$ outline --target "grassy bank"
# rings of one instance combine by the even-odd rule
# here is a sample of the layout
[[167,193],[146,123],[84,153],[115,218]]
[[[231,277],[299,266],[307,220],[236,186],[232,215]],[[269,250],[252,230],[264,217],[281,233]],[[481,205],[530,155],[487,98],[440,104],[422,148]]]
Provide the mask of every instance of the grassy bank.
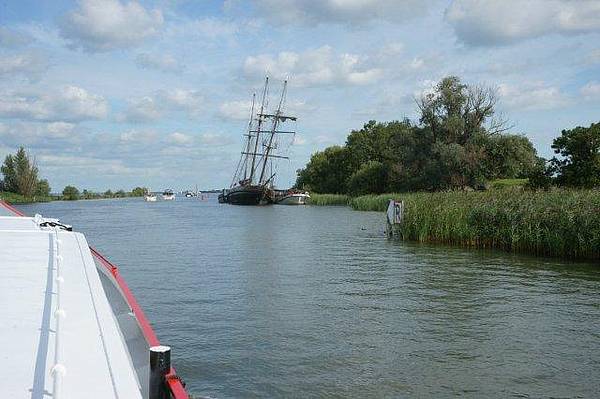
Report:
[[351,198],[347,201],[353,209],[367,211],[385,211],[389,198],[404,200],[406,208],[403,222],[399,230],[402,239],[423,242],[433,242],[484,248],[497,248],[510,251],[552,256],[600,259],[600,190],[554,190],[547,192],[537,192],[507,188],[502,190],[492,190],[481,192],[459,192],[415,193],[372,195]]
[[309,201],[311,205],[329,206],[338,205],[349,205],[350,196],[339,194],[325,194],[311,193],[310,195],[311,197]]
[[6,192],[2,191],[0,194],[0,199],[12,204],[23,204],[39,202],[48,202],[53,200],[54,198],[47,196],[41,197],[37,196],[31,197],[25,197],[19,194],[14,193],[10,192]]

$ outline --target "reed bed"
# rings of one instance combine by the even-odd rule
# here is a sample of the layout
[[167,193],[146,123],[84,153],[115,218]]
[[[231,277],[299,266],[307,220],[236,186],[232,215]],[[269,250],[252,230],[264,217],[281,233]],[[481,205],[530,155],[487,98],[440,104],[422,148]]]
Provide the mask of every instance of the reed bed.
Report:
[[349,205],[350,196],[339,194],[326,194],[310,193],[310,197],[309,204],[314,205],[324,206],[335,205]]
[[509,251],[530,253],[538,255],[595,259],[600,259],[600,190],[554,190],[547,192],[538,192],[515,189],[479,192],[457,192],[419,193],[370,196],[366,198],[355,198],[350,202],[354,209],[386,210],[383,206],[390,197],[405,201],[404,221],[398,229],[401,239],[423,242],[434,242],[483,248],[497,248]]
[[421,242],[438,243],[484,248],[496,248],[514,252],[521,252],[547,256],[593,259],[600,259],[600,190],[572,190],[556,189],[549,191],[531,191],[510,187],[500,190],[491,190],[480,192],[451,191],[447,192],[368,195],[346,199],[353,209],[363,211],[386,211],[389,199],[403,200],[405,204],[404,222],[397,228],[401,239]]

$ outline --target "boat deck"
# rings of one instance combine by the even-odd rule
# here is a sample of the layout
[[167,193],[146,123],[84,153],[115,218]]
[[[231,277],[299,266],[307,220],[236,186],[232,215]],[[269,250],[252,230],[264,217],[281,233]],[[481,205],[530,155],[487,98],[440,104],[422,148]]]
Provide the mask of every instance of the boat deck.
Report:
[[0,353],[0,371],[3,397],[11,398],[142,398],[140,388],[128,350],[104,290],[85,237],[79,233],[39,226],[40,219],[10,216],[11,212],[0,205],[0,314],[2,321],[0,340],[3,344]]

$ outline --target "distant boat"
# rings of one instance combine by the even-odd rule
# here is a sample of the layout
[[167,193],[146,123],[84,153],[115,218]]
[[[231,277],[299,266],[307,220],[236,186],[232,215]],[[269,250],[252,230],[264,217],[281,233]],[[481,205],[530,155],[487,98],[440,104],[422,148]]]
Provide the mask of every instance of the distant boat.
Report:
[[185,193],[185,197],[187,198],[191,198],[195,196],[192,192],[188,191]]
[[157,196],[149,191],[150,190],[147,190],[145,195],[144,196],[144,200],[147,202],[156,202],[157,200]]
[[309,193],[296,190],[289,190],[277,193],[275,197],[275,204],[282,205],[305,205],[307,201],[310,197]]
[[175,199],[175,195],[172,189],[165,189],[162,194],[162,199],[165,200],[173,200]]
[[287,81],[284,81],[282,90],[278,105],[273,113],[267,112],[269,78],[266,77],[260,106],[255,116],[255,96],[253,96],[250,118],[247,131],[244,135],[246,139],[240,160],[231,185],[229,189],[224,189],[218,198],[219,203],[227,203],[237,205],[262,205],[274,203],[274,180],[276,173],[274,169],[276,166],[274,160],[279,159],[288,159],[288,157],[274,154],[279,145],[281,135],[292,135],[296,132],[279,130],[280,125],[289,120],[296,121],[297,117],[284,115],[283,111],[287,90]]

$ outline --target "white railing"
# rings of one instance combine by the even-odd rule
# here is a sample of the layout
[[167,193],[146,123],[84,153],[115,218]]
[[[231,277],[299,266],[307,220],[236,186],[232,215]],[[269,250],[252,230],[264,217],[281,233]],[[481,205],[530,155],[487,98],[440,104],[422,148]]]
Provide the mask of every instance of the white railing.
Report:
[[61,396],[63,378],[66,374],[66,368],[62,361],[61,334],[62,336],[61,320],[66,317],[66,313],[61,304],[61,298],[62,286],[64,282],[64,278],[62,272],[62,268],[63,258],[60,251],[61,242],[59,238],[59,228],[55,226],[54,231],[55,238],[54,255],[54,262],[56,270],[56,308],[54,315],[56,320],[55,333],[55,343],[54,364],[51,370],[51,372],[53,379],[53,398],[60,398]]

